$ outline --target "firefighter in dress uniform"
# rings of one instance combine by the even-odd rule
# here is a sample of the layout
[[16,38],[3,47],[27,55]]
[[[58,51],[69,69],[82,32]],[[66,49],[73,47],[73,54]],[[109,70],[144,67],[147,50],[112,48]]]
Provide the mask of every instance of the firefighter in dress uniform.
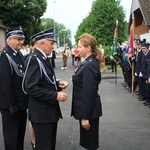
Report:
[[61,119],[62,117],[61,111],[60,109],[59,102],[63,102],[67,100],[68,96],[67,94],[61,91],[63,89],[67,87],[69,82],[65,81],[56,81],[56,77],[53,69],[48,58],[54,48],[54,44],[56,41],[54,38],[53,30],[51,29],[49,30],[43,31],[35,35],[36,45],[36,47],[33,52],[28,58],[27,62],[26,63],[26,69],[24,78],[23,82],[23,86],[24,92],[28,94],[29,96],[29,100],[28,117],[32,124],[34,130],[35,136],[35,149],[38,150],[55,150],[56,137],[57,129],[57,123],[60,117]]
[[19,51],[23,46],[23,44],[25,37],[23,32],[21,26],[18,27],[13,29],[9,31],[6,36],[7,44],[5,48],[1,51],[0,60],[0,105],[2,118],[2,122],[4,141],[5,150],[23,150],[24,148],[24,139],[26,126],[27,112],[26,110],[28,106],[28,96],[23,92],[22,87],[22,82],[24,74],[24,58],[20,51]]

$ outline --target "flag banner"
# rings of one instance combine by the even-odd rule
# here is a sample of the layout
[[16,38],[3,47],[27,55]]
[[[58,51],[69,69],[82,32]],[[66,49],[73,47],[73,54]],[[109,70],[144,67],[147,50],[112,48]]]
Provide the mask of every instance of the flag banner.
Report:
[[110,58],[114,60],[116,64],[118,62],[117,53],[117,26],[114,31],[114,37],[111,49]]
[[131,24],[130,30],[129,43],[128,53],[128,57],[131,57],[134,53],[133,40],[133,24]]

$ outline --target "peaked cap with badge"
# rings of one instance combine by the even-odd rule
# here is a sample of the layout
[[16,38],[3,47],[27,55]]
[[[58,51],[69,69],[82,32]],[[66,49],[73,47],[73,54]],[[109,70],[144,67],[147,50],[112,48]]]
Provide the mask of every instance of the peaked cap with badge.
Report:
[[142,41],[138,40],[135,40],[135,44],[140,45],[142,44]]
[[36,34],[31,37],[33,39],[34,37],[36,41],[43,39],[48,39],[48,40],[56,42],[56,38],[55,40],[53,29],[47,29],[49,30],[42,31]]
[[11,36],[21,38],[25,39],[23,38],[25,38],[24,33],[21,26],[17,26],[19,27],[16,27],[11,30],[7,32],[6,38],[10,37]]
[[149,44],[147,43],[143,43],[142,46],[142,48],[148,48],[149,46]]

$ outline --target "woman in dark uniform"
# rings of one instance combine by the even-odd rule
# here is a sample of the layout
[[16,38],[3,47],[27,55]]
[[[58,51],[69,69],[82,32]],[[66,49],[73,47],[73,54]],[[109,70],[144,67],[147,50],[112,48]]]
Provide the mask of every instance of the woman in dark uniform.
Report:
[[89,150],[95,150],[99,148],[99,117],[102,116],[102,110],[100,96],[98,93],[100,81],[101,81],[100,64],[102,56],[101,51],[96,48],[97,42],[95,38],[92,35],[88,34],[82,34],[78,39],[78,49],[80,53],[81,57],[83,57],[83,61],[77,70],[75,70],[75,74],[72,79],[73,83],[73,89],[72,106],[72,110],[71,114],[75,119],[79,120],[80,128],[80,145],[85,148]]

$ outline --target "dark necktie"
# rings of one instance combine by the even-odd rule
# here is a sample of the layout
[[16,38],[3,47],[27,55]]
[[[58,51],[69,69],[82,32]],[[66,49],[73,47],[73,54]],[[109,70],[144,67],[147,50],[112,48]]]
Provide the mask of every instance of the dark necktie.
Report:
[[46,59],[46,64],[47,62],[48,66],[52,66],[50,65],[50,61],[48,57]]
[[18,60],[20,62],[22,60],[20,55],[18,51],[16,54],[17,61]]
[[53,73],[54,73],[53,67],[52,66],[50,62],[50,58],[47,57],[46,62],[50,68]]

